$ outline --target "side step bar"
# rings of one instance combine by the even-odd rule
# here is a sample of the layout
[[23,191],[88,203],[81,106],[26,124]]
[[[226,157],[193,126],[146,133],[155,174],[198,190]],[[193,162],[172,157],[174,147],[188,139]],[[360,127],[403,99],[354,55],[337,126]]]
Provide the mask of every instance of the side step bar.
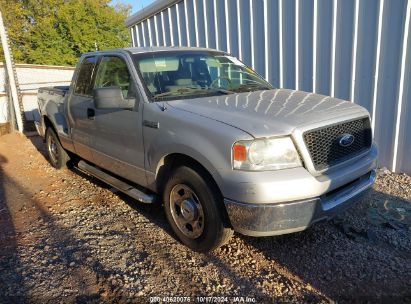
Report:
[[83,171],[92,175],[117,189],[131,197],[143,203],[147,203],[148,204],[153,203],[155,196],[153,195],[147,194],[120,180],[104,172],[98,168],[94,166],[88,164],[82,160],[78,164],[78,168]]

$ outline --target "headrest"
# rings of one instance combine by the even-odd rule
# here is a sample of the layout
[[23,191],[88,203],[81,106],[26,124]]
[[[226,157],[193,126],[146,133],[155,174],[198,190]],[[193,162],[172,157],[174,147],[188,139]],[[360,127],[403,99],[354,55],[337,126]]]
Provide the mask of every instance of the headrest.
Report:
[[187,78],[185,79],[179,79],[175,80],[175,84],[178,85],[191,85],[193,83],[192,80],[193,79]]

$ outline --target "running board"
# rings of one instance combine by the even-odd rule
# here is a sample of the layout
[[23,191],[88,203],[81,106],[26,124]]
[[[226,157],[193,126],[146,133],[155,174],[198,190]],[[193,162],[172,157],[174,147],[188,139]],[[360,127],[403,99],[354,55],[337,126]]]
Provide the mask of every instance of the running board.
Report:
[[78,164],[78,168],[83,171],[92,175],[110,185],[131,197],[143,203],[150,204],[154,202],[154,195],[147,194],[120,180],[94,166],[88,164],[82,160]]

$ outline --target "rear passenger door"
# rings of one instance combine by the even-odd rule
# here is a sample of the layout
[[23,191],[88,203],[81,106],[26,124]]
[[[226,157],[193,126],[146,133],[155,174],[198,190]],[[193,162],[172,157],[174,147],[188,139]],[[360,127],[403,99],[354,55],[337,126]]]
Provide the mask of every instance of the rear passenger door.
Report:
[[142,134],[142,118],[143,102],[140,102],[141,96],[132,72],[132,63],[128,61],[128,58],[119,54],[102,55],[96,72],[94,89],[108,87],[117,87],[121,88],[123,99],[129,100],[128,104],[134,103],[134,108],[125,109],[121,108],[109,109],[95,109],[95,129],[93,130],[92,151],[94,163],[99,166],[118,175],[144,186],[146,185],[146,177],[144,169],[144,150]]

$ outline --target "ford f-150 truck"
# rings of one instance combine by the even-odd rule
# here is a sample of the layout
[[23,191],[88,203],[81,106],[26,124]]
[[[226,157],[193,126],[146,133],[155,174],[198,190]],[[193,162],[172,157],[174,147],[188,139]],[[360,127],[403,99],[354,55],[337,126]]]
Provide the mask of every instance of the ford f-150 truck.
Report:
[[41,120],[37,123],[38,132],[44,137],[51,164],[58,169],[70,164],[100,179],[141,202],[150,203],[161,201],[172,230],[181,241],[193,250],[205,252],[217,248],[228,241],[234,231],[251,236],[270,236],[301,231],[318,221],[330,219],[357,200],[374,183],[377,153],[373,138],[369,113],[362,107],[350,102],[318,94],[286,89],[277,89],[236,58],[222,51],[200,48],[155,47],[117,49],[84,54],[80,59],[70,87],[52,87],[39,89],[38,102]]

